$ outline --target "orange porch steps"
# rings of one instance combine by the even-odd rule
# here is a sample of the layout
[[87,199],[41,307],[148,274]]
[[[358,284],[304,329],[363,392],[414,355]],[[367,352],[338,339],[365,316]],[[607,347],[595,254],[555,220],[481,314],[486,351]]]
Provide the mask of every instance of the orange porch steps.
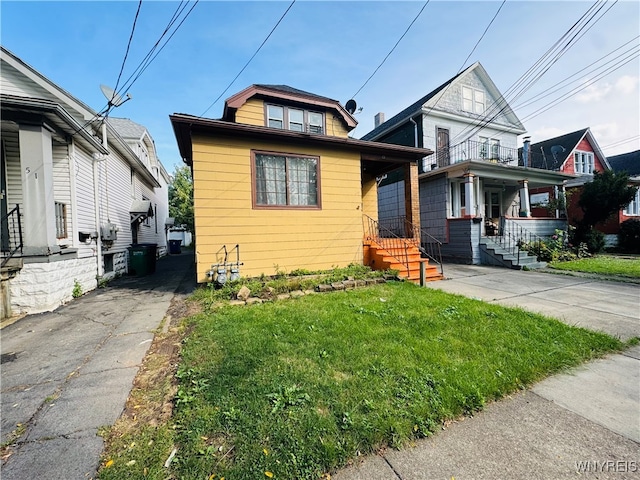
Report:
[[415,283],[420,283],[420,271],[422,262],[426,264],[426,281],[436,281],[444,278],[437,266],[430,264],[428,259],[421,257],[421,253],[417,246],[411,245],[407,249],[409,271],[407,276],[407,266],[402,261],[404,254],[404,247],[386,249],[379,245],[374,241],[370,241],[364,244],[364,263],[375,270],[380,270],[393,269],[399,271],[398,276],[406,279]]

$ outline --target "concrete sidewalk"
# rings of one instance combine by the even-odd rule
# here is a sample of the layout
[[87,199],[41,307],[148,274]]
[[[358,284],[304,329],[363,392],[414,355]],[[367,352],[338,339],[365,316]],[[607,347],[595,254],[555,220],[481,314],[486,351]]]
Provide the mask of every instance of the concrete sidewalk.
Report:
[[158,260],[156,273],[145,277],[123,277],[112,282],[105,288],[94,291],[50,313],[28,316],[1,330],[2,371],[1,376],[1,441],[5,442],[13,435],[19,436],[0,472],[3,480],[44,479],[83,479],[95,477],[104,440],[96,434],[99,428],[113,424],[122,412],[131,389],[133,380],[154,336],[154,332],[161,323],[175,294],[185,294],[194,288],[193,253],[184,253]]
[[[369,456],[331,477],[335,480],[510,479],[640,479],[640,345],[621,354],[609,356],[540,382],[530,389],[489,405],[474,417],[459,420],[432,437],[400,451],[389,450],[380,455]],[[478,266],[446,265],[445,274],[448,280],[431,283],[429,287],[460,294],[507,306],[517,306],[557,318],[569,324],[600,331],[625,339],[640,335],[640,289],[638,285],[599,281],[592,279]]]

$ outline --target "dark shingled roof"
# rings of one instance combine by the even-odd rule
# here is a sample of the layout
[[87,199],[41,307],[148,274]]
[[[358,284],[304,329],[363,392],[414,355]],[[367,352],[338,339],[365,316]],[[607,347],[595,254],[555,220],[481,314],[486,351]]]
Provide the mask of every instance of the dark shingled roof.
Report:
[[287,85],[281,85],[259,84],[255,84],[256,87],[278,91],[291,94],[302,95],[309,97],[313,97],[319,99],[332,102],[339,102],[337,100],[315,94],[291,87]]
[[[550,170],[558,171],[568,156],[572,153],[586,133],[589,128],[585,128],[577,131],[530,145],[530,150],[529,167]],[[522,147],[518,149],[519,165],[523,166],[522,151]]]
[[445,88],[457,78],[468,70],[466,70],[465,70],[451,78],[435,89],[388,120],[383,123],[373,130],[361,137],[362,140],[372,140],[380,134],[381,132],[386,131],[402,123],[411,115],[417,112],[429,100]]
[[606,157],[612,169],[616,172],[626,171],[631,176],[635,176],[640,175],[640,150],[614,156]]

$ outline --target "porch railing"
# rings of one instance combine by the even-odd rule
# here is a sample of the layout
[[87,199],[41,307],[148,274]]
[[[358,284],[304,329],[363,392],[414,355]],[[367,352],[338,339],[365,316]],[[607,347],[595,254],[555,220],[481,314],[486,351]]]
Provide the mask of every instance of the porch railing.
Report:
[[401,264],[405,266],[407,277],[410,273],[409,256],[408,252],[412,244],[408,242],[406,238],[403,238],[395,233],[390,229],[383,226],[377,221],[365,214],[363,214],[364,231],[365,239],[373,241],[383,248]]
[[442,243],[424,229],[418,227],[411,222],[404,216],[399,216],[391,218],[380,220],[380,224],[388,230],[393,232],[397,236],[406,238],[411,245],[415,245],[420,251],[423,256],[427,258],[439,267],[441,275],[443,272],[443,267],[441,251],[441,247]]
[[440,150],[426,158],[427,171],[435,166],[442,167],[469,160],[480,160],[495,163],[517,165],[518,159],[518,151],[516,148],[504,147],[497,144],[491,144],[487,142],[482,142],[467,140],[465,142],[452,146],[447,150]]
[[19,251],[22,253],[23,244],[23,240],[19,205],[16,205],[15,208],[2,217],[0,223],[2,236],[1,243],[1,260],[0,267],[5,265],[9,260],[12,257]]
[[544,238],[528,230],[517,223],[509,220],[501,216],[497,235],[491,239],[516,258],[519,265],[521,252],[525,251],[522,246],[526,245],[530,247],[534,247],[536,251],[540,251],[540,244],[544,242]]

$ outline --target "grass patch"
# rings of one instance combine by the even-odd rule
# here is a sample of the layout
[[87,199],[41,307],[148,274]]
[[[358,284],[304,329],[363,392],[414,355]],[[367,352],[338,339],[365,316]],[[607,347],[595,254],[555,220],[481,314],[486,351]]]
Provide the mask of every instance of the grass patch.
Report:
[[259,297],[270,298],[276,295],[298,290],[312,290],[317,286],[323,284],[329,284],[346,280],[358,280],[373,279],[388,276],[394,277],[399,273],[395,270],[377,271],[363,265],[353,264],[346,267],[333,269],[328,271],[314,271],[303,269],[295,270],[288,274],[284,272],[279,272],[272,276],[263,275],[259,277],[241,279],[233,282],[229,281],[222,288],[216,288],[215,284],[211,283],[204,287],[200,288],[194,293],[193,297],[208,309],[218,302],[235,298],[241,287],[246,286],[251,292],[253,296]]
[[[445,420],[480,410],[486,403],[522,388],[550,374],[624,346],[619,340],[517,309],[510,309],[404,283],[392,283],[354,291],[306,296],[296,300],[241,307],[225,307],[193,318],[192,331],[183,342],[177,375],[180,379],[171,426],[155,430],[160,439],[141,439],[156,446],[162,443],[162,455],[149,452],[145,478],[160,478],[151,476],[153,461],[166,460],[172,440],[179,449],[170,468],[174,478],[281,479],[315,479],[357,456],[386,446],[399,447],[410,439],[430,436]],[[100,478],[136,478],[109,475],[109,469],[103,469]],[[125,465],[131,461],[124,451],[117,461]]]
[[554,262],[549,265],[553,268],[561,270],[581,272],[620,276],[634,278],[640,278],[640,257],[634,256],[625,256],[599,255],[593,257],[577,259],[577,260],[562,262]]

